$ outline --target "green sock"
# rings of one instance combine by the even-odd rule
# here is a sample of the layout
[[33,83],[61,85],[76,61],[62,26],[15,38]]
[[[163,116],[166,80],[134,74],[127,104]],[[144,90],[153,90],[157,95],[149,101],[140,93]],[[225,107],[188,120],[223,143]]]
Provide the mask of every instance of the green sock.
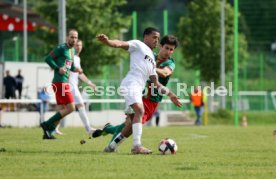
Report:
[[50,118],[45,123],[48,127],[50,131],[54,131],[57,125],[56,126],[55,122],[61,120],[62,118],[61,114],[58,112]]
[[116,130],[113,134],[113,136],[110,142],[112,142],[115,137],[120,133],[125,126],[125,123],[123,123],[114,127],[116,127]]
[[103,129],[103,131],[109,134],[114,134],[116,132],[117,126],[114,126],[110,124],[111,125],[109,125]]

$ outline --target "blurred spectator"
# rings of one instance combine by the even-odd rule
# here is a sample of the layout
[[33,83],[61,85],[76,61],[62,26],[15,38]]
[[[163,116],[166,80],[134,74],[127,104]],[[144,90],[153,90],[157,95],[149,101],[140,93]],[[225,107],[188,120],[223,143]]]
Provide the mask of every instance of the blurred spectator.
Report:
[[41,112],[41,108],[42,106],[42,110],[43,114],[47,111],[48,111],[48,106],[50,98],[50,97],[46,90],[46,87],[44,87],[38,91],[37,95],[38,99],[41,99],[42,101],[42,105],[40,105],[40,103],[37,104],[37,109],[40,114]]
[[18,98],[21,99],[22,91],[22,89],[24,78],[21,74],[21,69],[19,69],[18,72],[17,76],[15,76],[16,82],[17,83],[16,90],[18,90]]
[[8,70],[6,70],[6,77],[4,77],[3,83],[5,87],[5,98],[8,99],[15,99],[15,92],[17,84],[15,78],[10,75],[10,71]]
[[157,126],[159,126],[160,116],[160,110],[157,108],[154,113],[153,115],[155,118],[156,127]]
[[201,119],[201,115],[202,117],[204,103],[203,100],[203,94],[201,88],[202,87],[195,87],[195,88],[191,95],[190,100],[194,107],[196,115],[196,118],[195,125],[200,125],[202,124]]

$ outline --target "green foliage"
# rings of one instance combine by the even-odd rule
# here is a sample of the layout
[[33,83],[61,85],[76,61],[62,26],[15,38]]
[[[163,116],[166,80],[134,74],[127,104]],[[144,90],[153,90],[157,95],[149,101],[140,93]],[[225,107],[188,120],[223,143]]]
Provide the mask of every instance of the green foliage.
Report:
[[233,116],[233,112],[230,111],[226,109],[218,109],[218,111],[212,114],[212,116],[218,118],[231,119]]
[[243,15],[244,21],[246,22],[246,26],[240,28],[240,32],[241,32],[245,33],[248,39],[248,46],[251,51],[270,51],[271,49],[271,43],[276,41],[275,40],[276,33],[275,29],[276,27],[274,21],[275,23],[275,15],[276,1],[270,0],[262,1],[242,0],[244,1],[239,1],[239,7],[240,11]]
[[233,119],[234,119],[233,117],[234,113],[226,109],[218,109],[218,111],[211,113],[209,113],[208,124],[213,125],[218,125],[216,124],[225,125],[232,125],[234,124]]
[[[143,144],[152,149],[154,153],[151,155],[131,155],[130,150],[132,143],[132,136],[120,145],[118,153],[108,154],[101,152],[112,136],[89,139],[83,128],[66,128],[61,130],[67,135],[58,136],[58,139],[53,141],[42,141],[42,132],[40,128],[13,128],[11,129],[1,128],[0,133],[0,164],[1,178],[24,178],[28,179],[47,178],[57,178],[61,179],[76,178],[100,178],[104,179],[119,178],[143,179],[148,178],[171,178],[175,179],[192,178],[231,178],[240,179],[263,178],[275,178],[276,145],[275,138],[272,134],[275,126],[252,127],[242,128],[221,126],[203,127],[176,127],[169,127],[155,128],[145,127],[143,130]],[[178,153],[174,156],[168,155],[166,156],[160,155],[157,150],[157,146],[161,139],[167,137],[174,138],[178,146]],[[80,139],[86,140],[86,144],[80,145]]]
[[[124,0],[100,0],[96,1],[78,0],[67,0],[66,3],[67,25],[67,29],[77,29],[79,33],[79,39],[83,40],[84,44],[84,48],[81,55],[82,61],[82,66],[87,74],[98,74],[104,65],[114,65],[118,64],[119,60],[126,57],[127,53],[125,53],[121,50],[109,48],[97,42],[96,35],[100,33],[105,33],[111,38],[119,38],[121,29],[130,27],[130,17],[122,15],[117,9],[122,6],[127,2]],[[44,1],[37,4],[34,3],[34,9],[40,13],[44,18],[58,27],[58,15],[57,11],[58,5],[58,1],[54,0],[50,0],[48,1]],[[50,32],[50,30],[40,29],[39,37],[44,40],[47,45],[47,50],[48,52],[57,45],[58,32]]]
[[[196,69],[200,69],[202,81],[213,81],[217,82],[219,80],[220,70],[220,48],[221,44],[220,39],[221,35],[220,20],[220,10],[221,12],[220,3],[222,1],[216,0],[212,1],[206,0],[194,0],[189,5],[188,11],[188,15],[186,18],[185,16],[181,18],[178,25],[179,29],[178,36],[180,40],[180,44],[182,45],[182,52],[186,60],[182,62],[187,68]],[[230,5],[226,3],[225,8],[225,58],[225,62],[226,72],[232,70],[233,66],[233,18],[234,14],[233,9]],[[244,34],[240,34],[239,39],[239,51],[240,61],[245,60],[247,56],[247,45]]]

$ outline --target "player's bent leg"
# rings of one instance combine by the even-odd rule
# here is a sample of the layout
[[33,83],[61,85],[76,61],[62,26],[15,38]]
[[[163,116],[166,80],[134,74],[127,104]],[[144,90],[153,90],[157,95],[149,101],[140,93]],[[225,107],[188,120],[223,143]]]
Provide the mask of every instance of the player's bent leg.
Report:
[[[92,133],[92,137],[95,138],[100,136],[104,136],[110,133],[106,132],[106,128],[110,126],[115,127],[113,126],[109,123],[106,124],[105,125],[103,128],[104,129],[97,129]],[[113,134],[112,132],[111,134]]]
[[[56,128],[59,123],[59,122],[63,117],[60,112],[57,112],[56,114],[51,117],[46,121],[40,124],[40,125],[42,128],[44,133],[43,135],[43,139],[54,139],[56,138],[52,135]],[[58,105],[58,107],[59,111],[64,108],[63,105]]]
[[62,119],[64,117],[70,113],[75,110],[75,106],[74,103],[70,103],[66,105],[58,105],[59,111],[60,112],[58,112],[47,121],[45,122],[47,126],[50,131],[51,135],[55,132],[56,128]]
[[[117,134],[114,134],[112,139],[107,147],[105,147],[104,152],[115,152],[120,144],[125,140],[125,138],[129,137],[131,135],[132,131],[132,121],[133,115],[127,115],[126,122],[118,126],[117,130]],[[124,131],[124,133],[120,132],[123,131]],[[124,135],[126,134],[127,136]]]
[[68,103],[70,104],[64,105],[64,108],[59,111],[62,116],[63,117],[64,117],[69,114],[75,110],[75,106],[74,103]]
[[[55,129],[55,132],[54,130],[52,134],[62,135],[64,134],[60,131],[60,127],[62,120],[65,120],[64,116],[58,123]],[[65,108],[65,105],[58,105],[57,107],[59,111]]]
[[132,134],[132,120],[134,116],[134,114],[130,114],[132,115],[128,115],[126,119],[124,128],[121,129],[123,130],[121,130],[123,135],[127,138]]
[[105,146],[104,152],[116,152],[117,150],[118,145],[124,141],[125,139],[125,137],[120,133],[119,133],[110,144],[106,147]]

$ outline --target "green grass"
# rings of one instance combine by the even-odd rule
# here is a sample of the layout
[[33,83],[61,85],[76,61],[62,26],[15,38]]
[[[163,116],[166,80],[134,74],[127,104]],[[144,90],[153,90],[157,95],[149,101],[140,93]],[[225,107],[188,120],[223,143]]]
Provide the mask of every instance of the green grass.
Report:
[[[131,155],[130,150],[132,143],[132,138],[126,140],[120,147],[118,152],[109,154],[101,152],[110,138],[108,137],[102,137],[95,139],[88,139],[83,128],[67,128],[62,131],[67,135],[59,136],[57,140],[45,141],[41,139],[41,129],[37,128],[0,128],[0,178],[27,178],[25,179],[38,178],[99,178],[103,179],[110,178],[139,178],[143,179],[148,178],[208,178],[212,179],[217,178],[238,178],[245,179],[247,178],[266,179],[276,178],[276,136],[271,135],[276,126],[250,126],[246,128],[227,126],[208,126],[206,127],[177,127],[155,128],[145,127],[143,131],[143,142],[145,146],[153,149],[154,153],[146,156],[140,155]],[[170,155],[164,156],[159,154],[157,147],[159,140],[166,137],[171,137],[177,142],[179,150],[176,155]],[[80,145],[80,139],[86,139],[86,144]]]

